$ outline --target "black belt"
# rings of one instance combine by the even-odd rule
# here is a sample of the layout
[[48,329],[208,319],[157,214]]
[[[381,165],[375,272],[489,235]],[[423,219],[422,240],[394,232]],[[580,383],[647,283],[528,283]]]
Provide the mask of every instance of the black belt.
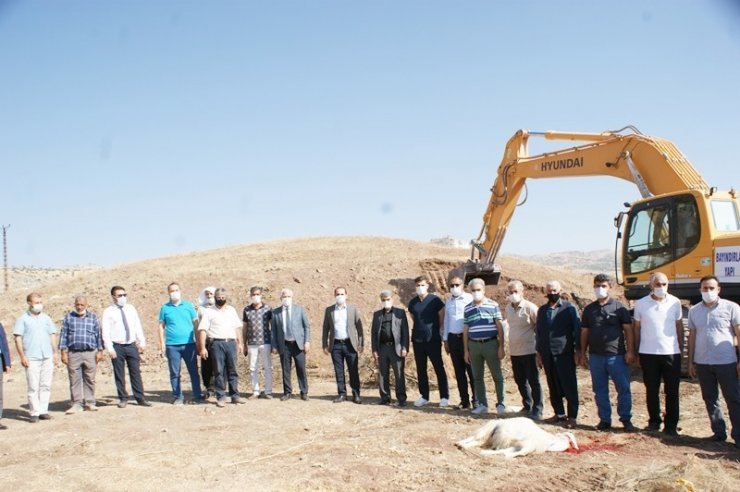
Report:
[[345,339],[334,339],[334,343],[341,343],[339,344],[349,343],[350,340],[347,338]]
[[395,342],[393,341],[387,342],[388,341],[384,342],[379,342],[382,344],[380,345],[390,346],[394,346],[395,344]]
[[135,342],[127,343],[125,343],[113,342],[113,345],[126,346],[134,345]]
[[470,341],[478,343],[484,343],[496,339],[496,337],[488,337],[490,338],[477,339],[469,338],[469,342]]
[[462,338],[463,337],[463,333],[450,333],[447,335],[452,336],[454,336],[458,338]]
[[210,341],[223,341],[227,342],[230,341],[234,341],[237,339],[231,338],[210,338]]
[[94,348],[88,348],[84,349],[70,349],[68,350],[71,354],[72,353],[91,352],[97,350]]

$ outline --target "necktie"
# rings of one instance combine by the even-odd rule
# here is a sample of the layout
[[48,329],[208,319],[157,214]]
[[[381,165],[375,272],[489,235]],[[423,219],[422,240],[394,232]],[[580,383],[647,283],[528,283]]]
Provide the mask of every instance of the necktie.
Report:
[[293,337],[291,325],[290,308],[291,307],[286,307],[285,312],[286,316],[286,338],[288,338],[292,339]]
[[124,325],[125,331],[125,342],[123,343],[130,343],[130,331],[124,311],[122,307],[119,307],[122,316],[122,320]]

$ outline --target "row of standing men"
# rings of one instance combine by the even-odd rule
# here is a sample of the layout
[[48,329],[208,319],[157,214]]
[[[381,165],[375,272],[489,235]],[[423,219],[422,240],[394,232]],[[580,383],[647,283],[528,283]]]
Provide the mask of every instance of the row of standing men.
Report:
[[[667,397],[663,433],[676,438],[679,411],[678,392],[683,334],[680,300],[667,293],[667,277],[659,273],[651,276],[651,294],[635,303],[634,319],[623,305],[609,295],[611,281],[605,274],[594,277],[595,301],[584,309],[582,318],[574,306],[560,297],[560,283],[552,280],[546,287],[548,302],[539,308],[523,297],[523,285],[515,279],[508,284],[508,301],[503,312],[496,302],[486,297],[483,280],[473,279],[465,293],[462,278],[450,278],[447,303],[430,292],[426,277],[415,278],[416,295],[407,305],[414,324],[410,334],[405,310],[394,306],[392,291],[380,292],[382,308],[373,313],[371,330],[372,354],[378,365],[380,404],[391,404],[390,371],[394,373],[397,406],[406,406],[405,358],[413,345],[420,396],[413,405],[420,408],[430,402],[427,362],[432,363],[439,387],[441,408],[451,405],[441,347],[452,359],[460,400],[456,408],[480,415],[488,412],[484,375],[487,364],[495,384],[497,413],[506,412],[502,367],[507,335],[514,378],[522,398],[522,411],[537,421],[543,418],[543,393],[539,380],[539,369],[544,368],[554,415],[550,420],[574,427],[578,413],[577,363],[589,368],[599,417],[598,430],[611,428],[611,408],[608,385],[611,379],[617,389],[617,412],[625,430],[633,430],[629,364],[636,360],[642,365],[649,417],[648,430],[658,431],[662,422],[659,399],[661,381]],[[262,288],[253,287],[241,317],[228,302],[226,289],[208,287],[201,292],[198,309],[182,298],[178,283],[168,285],[169,300],[160,308],[159,352],[167,357],[174,405],[185,403],[180,381],[182,362],[189,372],[193,394],[192,403],[204,403],[214,391],[217,406],[247,401],[239,395],[236,365],[238,351],[249,357],[254,398],[272,399],[272,352],[280,355],[283,377],[283,401],[293,397],[291,369],[295,363],[300,399],[308,400],[305,358],[310,349],[310,324],[304,308],[293,303],[293,291],[284,288],[280,294],[281,306],[275,309],[262,302]],[[112,361],[120,408],[128,403],[125,375],[127,366],[132,392],[139,405],[150,406],[145,397],[139,364],[146,343],[140,319],[122,286],[111,288],[112,305],[105,309],[101,321],[88,309],[85,296],[75,297],[75,309],[64,317],[58,343],[61,361],[68,366],[72,404],[67,413],[96,409],[94,390],[96,366],[107,351]],[[713,431],[711,439],[719,441],[728,438],[718,400],[718,384],[729,408],[735,442],[740,428],[740,369],[733,339],[740,333],[740,310],[735,303],[718,298],[720,284],[714,277],[701,280],[700,290],[707,299],[689,311],[689,370],[698,376]],[[17,321],[13,331],[20,360],[26,371],[31,422],[48,419],[49,395],[57,344],[54,323],[44,312],[39,293],[27,297],[29,308]],[[347,301],[347,289],[336,287],[334,303],[326,309],[322,329],[322,349],[332,357],[337,383],[336,404],[348,400],[361,404],[358,361],[364,349],[364,333],[360,311]],[[10,354],[1,329],[0,352],[5,372],[10,369]],[[349,375],[350,396],[345,381],[345,366]],[[0,414],[2,418],[2,388],[0,379]],[[260,368],[264,373],[264,386],[260,386]]]

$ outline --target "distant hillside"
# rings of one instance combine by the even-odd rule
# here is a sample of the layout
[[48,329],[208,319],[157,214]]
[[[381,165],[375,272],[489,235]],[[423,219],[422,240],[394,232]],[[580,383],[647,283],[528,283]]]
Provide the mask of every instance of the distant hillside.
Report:
[[611,250],[598,250],[594,251],[569,251],[538,255],[509,255],[514,258],[521,258],[525,260],[555,268],[560,268],[583,272],[594,273],[606,273],[612,275],[614,274],[614,252]]
[[[8,273],[9,289],[30,289],[48,282],[74,277],[83,274],[101,269],[101,267],[90,265],[65,268],[45,268],[27,267],[23,266],[19,267],[10,267]],[[0,267],[0,291],[4,290],[4,271]]]

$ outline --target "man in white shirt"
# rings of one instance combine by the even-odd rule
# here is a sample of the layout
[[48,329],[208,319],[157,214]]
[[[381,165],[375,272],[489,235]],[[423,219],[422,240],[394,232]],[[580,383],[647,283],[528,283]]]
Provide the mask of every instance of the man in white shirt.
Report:
[[477,407],[477,401],[475,396],[472,366],[465,361],[463,335],[465,306],[473,301],[472,295],[464,291],[464,282],[459,276],[450,277],[449,288],[451,295],[445,304],[443,330],[443,344],[445,351],[450,357],[453,364],[460,400],[456,408],[461,410],[471,408],[471,398],[473,407]]
[[357,404],[361,404],[359,368],[359,354],[363,353],[364,343],[363,326],[359,311],[355,305],[347,303],[347,292],[345,287],[337,287],[334,291],[336,302],[325,309],[322,334],[322,346],[325,353],[331,356],[335,371],[338,395],[334,402],[338,403],[345,402],[347,395],[344,366],[346,361],[349,376],[350,387],[352,392],[352,401]]
[[[211,360],[218,408],[224,407],[227,400],[225,393],[226,384],[224,379],[228,380],[230,391],[229,396],[233,404],[241,404],[247,401],[238,394],[237,353],[237,348],[242,346],[241,341],[241,333],[242,323],[234,307],[227,303],[227,291],[223,288],[216,288],[215,293],[215,305],[204,308],[202,318],[198,326],[200,353],[200,357]],[[206,349],[206,345],[210,345],[210,350]]]
[[541,420],[543,415],[543,393],[539,378],[539,372],[536,360],[536,327],[538,308],[534,303],[523,298],[524,288],[522,283],[518,280],[512,280],[507,284],[508,292],[507,303],[504,314],[508,327],[509,350],[514,378],[522,398],[523,407],[522,412],[529,415],[534,420]]
[[649,418],[647,430],[658,431],[662,422],[660,404],[660,386],[662,380],[665,394],[665,419],[663,431],[667,436],[676,437],[679,417],[679,388],[681,372],[681,356],[684,338],[681,303],[678,298],[668,293],[668,280],[666,275],[660,272],[654,272],[650,278],[651,293],[635,302],[633,327],[635,343],[643,373]]
[[127,405],[128,397],[125,380],[126,365],[128,366],[129,376],[133,394],[139,405],[148,407],[152,404],[146,400],[144,392],[140,369],[140,354],[144,353],[146,343],[141,323],[136,309],[128,303],[126,290],[120,286],[114,286],[111,290],[111,296],[113,304],[104,310],[101,322],[104,347],[111,359],[114,371],[114,377],[119,400],[118,407],[123,408]]

